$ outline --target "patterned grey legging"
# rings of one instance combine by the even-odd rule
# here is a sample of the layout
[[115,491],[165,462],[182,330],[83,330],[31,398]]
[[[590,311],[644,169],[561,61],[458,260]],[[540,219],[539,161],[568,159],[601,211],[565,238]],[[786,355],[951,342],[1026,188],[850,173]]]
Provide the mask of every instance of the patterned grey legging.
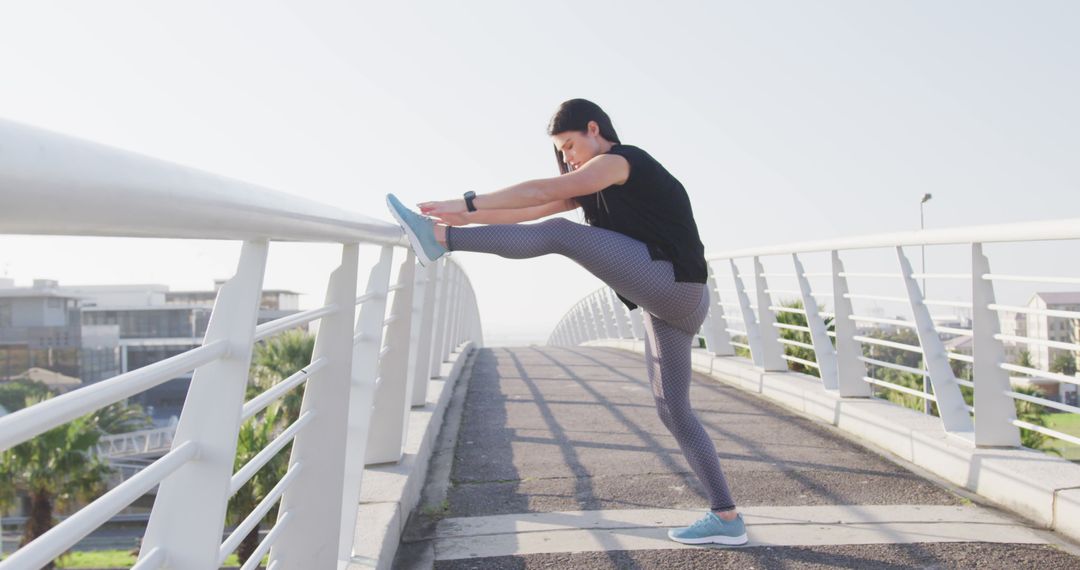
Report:
[[615,231],[579,224],[563,218],[552,218],[535,224],[501,224],[473,227],[448,227],[446,237],[448,250],[482,252],[515,259],[530,258],[548,254],[560,254],[573,260],[625,297],[641,307],[646,334],[645,351],[647,368],[659,417],[674,436],[692,469],[706,489],[713,510],[723,511],[735,508],[712,441],[691,408],[689,397],[691,374],[691,344],[708,311],[709,295],[704,283],[675,282],[672,263],[664,260],[652,260],[644,243]]

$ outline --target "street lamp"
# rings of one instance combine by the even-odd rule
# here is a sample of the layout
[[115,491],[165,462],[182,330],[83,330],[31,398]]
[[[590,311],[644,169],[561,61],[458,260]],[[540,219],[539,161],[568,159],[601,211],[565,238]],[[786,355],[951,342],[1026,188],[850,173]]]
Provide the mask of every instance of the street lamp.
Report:
[[[925,261],[925,244],[921,248],[921,259],[923,279],[922,280],[922,288],[923,298],[926,299],[926,281],[925,276],[926,272]],[[920,230],[924,230],[924,209],[923,205],[932,198],[932,194],[928,193],[925,193],[922,198],[920,204]]]
[[[931,410],[929,395],[930,391],[930,387],[926,375],[923,378],[923,391],[926,396],[923,400],[924,414],[930,414]],[[926,284],[925,249],[925,245],[921,245],[922,283],[922,293],[924,301],[927,297],[926,290]],[[924,230],[924,204],[929,201],[933,196],[929,193],[925,193],[922,198],[920,204],[920,230]],[[926,366],[924,357],[924,367]]]

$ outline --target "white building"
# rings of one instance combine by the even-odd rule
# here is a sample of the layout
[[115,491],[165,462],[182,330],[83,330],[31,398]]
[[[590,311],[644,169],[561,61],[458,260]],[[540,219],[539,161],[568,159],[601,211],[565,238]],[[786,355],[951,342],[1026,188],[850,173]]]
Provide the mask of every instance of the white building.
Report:
[[[1035,314],[1026,314],[1027,336],[1061,342],[1076,342],[1075,332],[1077,319],[1073,319]],[[1040,292],[1033,295],[1027,306],[1031,308],[1070,311],[1080,311],[1080,292]],[[1031,346],[1029,350],[1035,367],[1047,371],[1058,355],[1066,354],[1075,358],[1075,353],[1045,346]]]

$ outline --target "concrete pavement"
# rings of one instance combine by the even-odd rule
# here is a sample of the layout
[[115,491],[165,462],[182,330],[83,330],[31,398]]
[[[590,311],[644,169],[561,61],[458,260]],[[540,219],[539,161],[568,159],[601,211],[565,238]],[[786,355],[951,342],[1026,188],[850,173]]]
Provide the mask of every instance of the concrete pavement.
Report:
[[686,547],[665,539],[666,528],[692,523],[707,507],[705,495],[670,434],[657,417],[641,355],[612,348],[533,346],[481,349],[448,414],[441,444],[429,474],[429,489],[407,527],[395,567],[476,568],[626,568],[647,567],[704,568],[737,565],[795,568],[891,568],[915,566],[1080,568],[1080,561],[1054,536],[992,509],[977,506],[960,494],[865,449],[831,429],[696,373],[691,395],[695,410],[713,439],[736,500],[745,511],[752,544],[738,549]]

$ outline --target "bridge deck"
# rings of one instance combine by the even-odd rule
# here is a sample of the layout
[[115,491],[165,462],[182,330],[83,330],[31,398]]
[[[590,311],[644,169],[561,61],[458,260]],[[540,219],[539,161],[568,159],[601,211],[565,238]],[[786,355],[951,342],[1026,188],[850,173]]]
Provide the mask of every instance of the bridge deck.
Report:
[[657,416],[641,355],[610,348],[535,346],[481,349],[474,355],[449,411],[420,507],[411,517],[394,567],[477,568],[605,568],[652,567],[717,568],[735,565],[795,568],[842,567],[854,568],[943,567],[1011,567],[1080,568],[1080,562],[1059,539],[990,508],[978,506],[956,492],[860,446],[831,429],[696,373],[691,395],[697,413],[713,439],[734,494],[748,520],[751,544],[742,548],[688,547],[667,540],[666,529],[691,523],[708,508],[705,496],[673,439]]

